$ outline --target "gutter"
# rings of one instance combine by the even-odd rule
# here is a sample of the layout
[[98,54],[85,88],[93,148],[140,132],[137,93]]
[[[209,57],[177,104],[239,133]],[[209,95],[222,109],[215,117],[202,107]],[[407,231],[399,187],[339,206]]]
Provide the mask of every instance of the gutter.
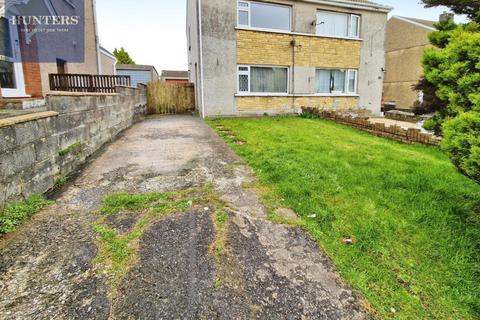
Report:
[[394,7],[373,3],[369,3],[355,2],[343,0],[301,0],[304,2],[313,3],[318,4],[333,5],[340,7],[358,9],[372,11],[383,12],[388,13],[394,9]]

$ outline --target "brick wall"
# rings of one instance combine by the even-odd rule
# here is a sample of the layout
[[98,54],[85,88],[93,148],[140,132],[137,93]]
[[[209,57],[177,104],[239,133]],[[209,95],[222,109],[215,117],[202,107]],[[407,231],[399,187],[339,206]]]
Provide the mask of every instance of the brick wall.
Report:
[[302,108],[303,112],[312,114],[321,118],[333,120],[333,121],[363,130],[378,136],[392,139],[404,143],[409,144],[418,143],[433,146],[438,146],[441,142],[441,138],[429,133],[423,133],[421,130],[412,128],[406,129],[396,125],[392,126],[387,126],[383,123],[376,123],[370,122],[366,117],[353,117],[350,115],[328,110],[313,108]]
[[24,77],[25,89],[25,93],[33,97],[43,97],[42,83],[41,80],[40,65],[38,61],[38,50],[37,41],[36,37],[32,37],[27,45],[25,38],[25,32],[19,31],[19,37],[21,47],[22,59],[23,62],[22,65]]
[[[237,112],[245,114],[250,113],[255,114],[267,112],[278,113],[292,111],[303,106],[322,108],[335,108],[346,109],[358,107],[359,99],[353,96],[345,97],[340,96],[330,97],[308,96],[314,93],[314,85],[310,85],[315,79],[315,68],[359,69],[360,65],[361,41],[310,36],[297,35],[260,31],[236,30],[237,64],[258,65],[289,66],[291,71],[294,64],[296,68],[295,79],[296,95],[295,100],[290,96],[286,97],[278,96],[258,96],[236,97]],[[290,74],[291,87],[293,87],[292,82],[293,74]],[[295,50],[291,44],[295,39]]]
[[360,57],[361,41],[317,37],[313,36],[295,36],[288,34],[241,30],[237,30],[237,64],[277,65],[288,66],[293,66],[293,52],[291,42],[294,38],[296,42],[295,57],[295,65],[309,67],[342,68],[348,68],[357,69],[360,65]]
[[309,96],[292,97],[273,97],[251,96],[245,97],[236,97],[238,112],[246,113],[250,112],[255,113],[261,112],[261,113],[270,111],[275,113],[292,112],[302,107],[327,108],[350,109],[358,107],[358,97],[331,97]]
[[[18,119],[13,118],[0,120],[0,209],[8,202],[26,197],[33,194],[41,194],[52,188],[56,179],[68,175],[79,167],[86,159],[103,146],[107,142],[113,139],[122,131],[128,128],[136,121],[142,118],[146,111],[146,89],[124,88],[118,87],[118,94],[77,94],[73,93],[52,95],[47,97],[47,113],[31,114]],[[60,150],[72,149],[66,154],[61,155]]]

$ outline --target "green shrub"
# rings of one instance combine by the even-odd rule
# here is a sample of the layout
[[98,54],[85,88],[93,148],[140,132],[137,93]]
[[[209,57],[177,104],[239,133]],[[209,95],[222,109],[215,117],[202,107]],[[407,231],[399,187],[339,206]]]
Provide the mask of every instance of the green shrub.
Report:
[[51,202],[47,200],[41,196],[32,196],[24,201],[12,204],[6,207],[4,210],[0,211],[0,234],[13,232],[24,220],[36,213]]
[[434,118],[427,119],[423,125],[423,127],[425,130],[432,131],[437,135],[442,135],[442,121],[440,117],[436,116],[432,117]]
[[460,115],[457,117],[445,122],[443,127],[444,135],[444,139],[442,143],[442,147],[447,153],[453,162],[461,172],[479,182],[480,182],[480,112],[472,111]]

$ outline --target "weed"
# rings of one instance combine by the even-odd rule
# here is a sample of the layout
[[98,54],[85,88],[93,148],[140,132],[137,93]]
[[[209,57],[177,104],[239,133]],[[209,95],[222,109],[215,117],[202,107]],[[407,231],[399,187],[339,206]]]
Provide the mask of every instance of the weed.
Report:
[[58,154],[60,157],[64,157],[76,150],[80,149],[81,147],[81,143],[79,142],[73,144],[58,152]]
[[39,211],[46,206],[54,202],[52,202],[47,200],[41,196],[32,196],[24,201],[15,203],[8,206],[0,212],[0,233],[9,233],[15,231],[18,226],[22,224],[25,220],[33,215]]
[[70,181],[70,177],[66,176],[61,176],[56,179],[55,178],[54,184],[54,188],[56,188],[57,189],[62,187]]

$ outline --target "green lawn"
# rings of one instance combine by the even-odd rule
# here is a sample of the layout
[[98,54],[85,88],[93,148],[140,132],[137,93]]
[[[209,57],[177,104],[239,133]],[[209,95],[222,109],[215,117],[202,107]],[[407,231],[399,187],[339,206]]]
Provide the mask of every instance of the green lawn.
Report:
[[[265,118],[253,119],[210,119],[209,123],[254,170],[261,185],[265,188],[265,201],[271,206],[283,206],[293,208],[302,218],[302,225],[311,233],[335,263],[343,278],[366,297],[382,318],[393,319],[480,319],[480,186],[461,175],[438,149],[419,145],[405,145],[324,120],[280,117],[276,118]],[[352,246],[341,245],[342,238],[351,236],[358,242]],[[243,140],[244,144],[234,143]]]

